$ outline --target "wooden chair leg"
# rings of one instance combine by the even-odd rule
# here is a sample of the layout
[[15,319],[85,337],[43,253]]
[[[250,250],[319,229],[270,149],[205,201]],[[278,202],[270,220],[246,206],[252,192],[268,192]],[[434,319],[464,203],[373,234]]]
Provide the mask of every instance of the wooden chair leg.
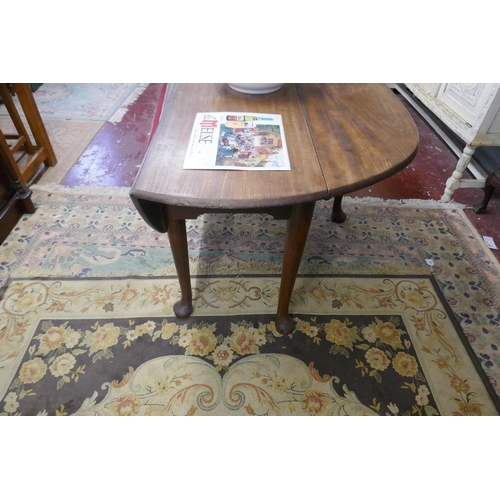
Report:
[[29,84],[21,83],[14,83],[13,87],[24,112],[32,133],[35,139],[36,144],[43,147],[46,151],[47,157],[45,161],[46,166],[55,166],[57,162],[57,159],[39,112],[31,90]]
[[10,177],[14,180],[15,179],[19,179],[23,188],[26,188],[26,184],[21,173],[19,169],[16,161],[8,143],[3,133],[0,130],[0,162],[9,173]]
[[18,134],[21,145],[26,148],[28,154],[32,155],[36,153],[35,147],[32,143],[28,133],[20,116],[6,84],[4,83],[0,83],[0,96],[6,108]]
[[31,198],[32,191],[28,188],[23,180],[9,146],[2,132],[0,130],[0,164],[3,169],[11,180],[11,187],[16,191],[18,200],[24,213],[34,213],[36,209]]

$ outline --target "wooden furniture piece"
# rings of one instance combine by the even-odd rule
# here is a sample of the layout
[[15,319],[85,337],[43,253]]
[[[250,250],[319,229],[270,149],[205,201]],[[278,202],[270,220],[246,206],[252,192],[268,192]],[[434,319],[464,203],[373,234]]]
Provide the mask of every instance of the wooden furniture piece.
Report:
[[[21,83],[14,83],[10,84],[0,83],[0,97],[9,114],[17,133],[13,134],[6,134],[0,131],[0,146],[6,162],[19,172],[20,178],[26,185],[43,173],[44,166],[54,166],[58,162],[39,112],[29,84]],[[29,131],[25,126],[11,95],[11,91],[16,94],[28,125]]]
[[[180,284],[181,298],[173,307],[177,317],[188,317],[193,311],[185,219],[192,219],[204,213],[234,212],[267,213],[278,219],[288,219],[286,231],[281,282],[276,317],[276,328],[283,333],[290,333],[295,325],[288,312],[289,304],[316,201],[341,196],[377,182],[403,169],[415,156],[418,145],[418,131],[408,111],[388,87],[382,84],[284,84],[279,91],[265,95],[248,95],[234,91],[226,84],[170,84],[164,113],[130,193],[133,202],[144,219],[158,232],[167,232]],[[224,111],[281,114],[291,166],[291,171],[251,171],[183,170],[183,164],[196,112]]]
[[[454,171],[447,181],[441,201],[449,202],[456,189],[468,187],[484,187],[488,174],[474,158],[476,148],[488,146],[500,146],[500,83],[407,83],[396,85],[396,89],[413,105],[441,137],[458,157],[458,161]],[[455,134],[462,141],[457,141],[441,126],[440,121]],[[469,170],[474,179],[462,179],[465,169]]]
[[[0,245],[5,240],[18,221],[24,213],[35,213],[35,207],[31,199],[31,190],[27,188],[21,179],[20,172],[11,163],[4,153],[4,147],[0,146]],[[6,140],[0,132],[0,143]]]

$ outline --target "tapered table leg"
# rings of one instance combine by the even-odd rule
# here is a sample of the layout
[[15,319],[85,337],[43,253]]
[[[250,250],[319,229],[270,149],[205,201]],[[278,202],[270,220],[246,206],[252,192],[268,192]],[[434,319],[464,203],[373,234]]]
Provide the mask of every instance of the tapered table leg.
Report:
[[173,310],[177,317],[182,318],[190,316],[193,311],[192,296],[192,292],[190,275],[188,249],[185,220],[172,218],[167,209],[165,210],[167,219],[168,235],[181,291],[181,297],[179,301],[174,304]]
[[281,282],[276,319],[276,328],[280,333],[287,334],[293,331],[295,323],[289,315],[288,310],[296,278],[306,241],[315,206],[315,202],[293,205],[291,215],[288,221],[286,233]]
[[343,196],[338,196],[334,198],[333,208],[332,210],[331,221],[337,223],[342,223],[346,220],[347,216],[347,215],[342,209],[342,202]]

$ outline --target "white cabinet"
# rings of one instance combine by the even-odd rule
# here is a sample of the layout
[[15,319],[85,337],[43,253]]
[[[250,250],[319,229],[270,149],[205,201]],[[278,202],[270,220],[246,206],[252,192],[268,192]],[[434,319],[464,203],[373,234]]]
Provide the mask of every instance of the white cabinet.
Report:
[[[465,147],[459,156],[459,160],[451,177],[447,180],[445,190],[441,200],[446,202],[450,201],[455,190],[460,187],[484,187],[485,174],[477,168],[470,168],[472,156],[477,148],[483,146],[500,146],[500,83],[405,83],[406,87],[412,92],[415,97],[461,139],[465,142]],[[477,180],[462,180],[463,172],[468,167]]]

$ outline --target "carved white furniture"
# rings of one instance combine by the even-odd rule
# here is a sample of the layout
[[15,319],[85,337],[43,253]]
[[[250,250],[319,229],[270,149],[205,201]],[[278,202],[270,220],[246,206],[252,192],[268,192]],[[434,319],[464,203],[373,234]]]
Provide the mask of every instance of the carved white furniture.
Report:
[[[455,190],[462,187],[484,187],[487,174],[471,159],[477,147],[485,146],[500,146],[500,83],[405,83],[406,88],[427,108],[465,143],[463,150],[457,150],[457,143],[446,137],[446,133],[440,134],[459,158],[455,170],[446,183],[446,188],[440,201],[449,202]],[[463,173],[467,167],[475,179],[462,179]],[[403,86],[397,84],[398,91],[407,98],[411,97]],[[439,124],[433,124],[432,119],[424,116],[431,125],[440,133]],[[418,105],[412,104],[418,109]]]

